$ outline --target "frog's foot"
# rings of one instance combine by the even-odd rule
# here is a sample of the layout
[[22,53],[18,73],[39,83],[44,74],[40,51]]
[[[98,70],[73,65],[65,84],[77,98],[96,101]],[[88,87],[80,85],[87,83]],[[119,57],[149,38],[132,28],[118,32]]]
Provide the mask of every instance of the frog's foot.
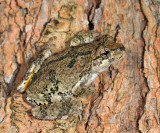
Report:
[[21,91],[19,92],[24,92],[28,86],[30,84],[33,77],[35,73],[37,73],[39,69],[40,69],[42,64],[45,60],[46,59],[50,56],[51,56],[52,53],[50,49],[48,49],[44,50],[39,56],[38,54],[38,57],[31,65],[29,69],[25,75],[24,78],[20,84],[18,85],[17,90]]
[[112,36],[105,34],[106,35],[102,35],[100,40],[99,41],[104,43],[105,42],[107,41],[114,42],[114,40]]

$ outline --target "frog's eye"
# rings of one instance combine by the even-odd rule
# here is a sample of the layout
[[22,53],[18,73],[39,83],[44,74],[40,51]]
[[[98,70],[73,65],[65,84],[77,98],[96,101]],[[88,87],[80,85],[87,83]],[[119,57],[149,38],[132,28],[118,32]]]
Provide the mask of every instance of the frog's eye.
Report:
[[100,56],[104,58],[107,57],[108,57],[108,56],[110,52],[107,48],[103,48],[105,49],[101,49],[100,54]]
[[100,55],[102,56],[100,57],[104,58],[108,58],[110,53],[110,51],[106,51]]
[[102,54],[106,56],[109,54],[109,51],[106,51]]

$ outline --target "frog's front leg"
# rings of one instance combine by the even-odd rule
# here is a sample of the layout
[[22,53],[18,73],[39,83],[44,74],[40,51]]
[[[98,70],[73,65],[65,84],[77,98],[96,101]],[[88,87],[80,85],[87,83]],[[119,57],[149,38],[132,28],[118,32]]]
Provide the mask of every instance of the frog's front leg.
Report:
[[18,85],[17,90],[21,91],[19,92],[24,92],[28,86],[31,82],[33,78],[35,73],[37,73],[39,69],[40,69],[42,64],[45,60],[46,59],[50,56],[52,55],[52,53],[50,49],[44,49],[42,53],[38,55],[38,57],[31,65],[24,77],[24,78],[20,84]]
[[90,83],[99,75],[96,73],[92,74],[85,75],[83,78],[82,76],[81,80],[73,87],[72,92],[74,96],[89,96],[91,93],[91,95],[95,92],[95,88],[91,86],[90,87]]
[[87,98],[89,96],[93,96],[98,92],[95,87],[91,86],[86,86],[82,87],[80,86],[78,87],[73,91],[72,92],[75,97],[82,97],[80,98],[84,97]]

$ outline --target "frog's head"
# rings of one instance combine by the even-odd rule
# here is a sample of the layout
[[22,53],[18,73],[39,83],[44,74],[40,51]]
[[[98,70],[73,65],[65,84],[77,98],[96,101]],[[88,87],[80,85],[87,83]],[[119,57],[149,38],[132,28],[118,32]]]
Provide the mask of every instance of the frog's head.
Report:
[[97,50],[96,51],[96,57],[93,59],[92,64],[92,70],[95,72],[101,72],[108,68],[110,65],[114,63],[119,61],[125,54],[125,49],[123,45],[121,44],[108,41],[106,41],[106,42],[98,44],[99,45]]

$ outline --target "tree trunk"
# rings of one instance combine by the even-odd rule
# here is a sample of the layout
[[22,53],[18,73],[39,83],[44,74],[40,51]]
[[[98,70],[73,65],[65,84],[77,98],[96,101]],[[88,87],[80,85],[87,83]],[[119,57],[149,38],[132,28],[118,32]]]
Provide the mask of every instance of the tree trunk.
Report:
[[[160,132],[160,73],[160,1],[158,0],[69,0],[38,0],[34,1],[28,0],[24,1],[20,0],[5,1],[1,0],[0,5],[0,133],[6,132],[13,133],[17,132],[22,133],[38,132],[45,133],[62,133],[60,132],[77,133],[122,133],[126,132],[131,133],[139,132],[146,133],[156,133]],[[33,117],[28,111],[33,107],[24,100],[24,95],[16,90],[17,85],[22,79],[29,66],[32,59],[36,57],[36,53],[41,46],[45,45],[49,45],[53,53],[65,49],[65,42],[72,36],[82,30],[92,30],[111,35],[115,42],[121,43],[125,46],[126,56],[116,65],[109,67],[107,71],[103,72],[94,81],[95,87],[101,91],[99,97],[90,103],[85,109],[85,118],[73,124],[70,119],[67,126],[63,126],[65,122],[60,120],[54,121],[40,120]]]

